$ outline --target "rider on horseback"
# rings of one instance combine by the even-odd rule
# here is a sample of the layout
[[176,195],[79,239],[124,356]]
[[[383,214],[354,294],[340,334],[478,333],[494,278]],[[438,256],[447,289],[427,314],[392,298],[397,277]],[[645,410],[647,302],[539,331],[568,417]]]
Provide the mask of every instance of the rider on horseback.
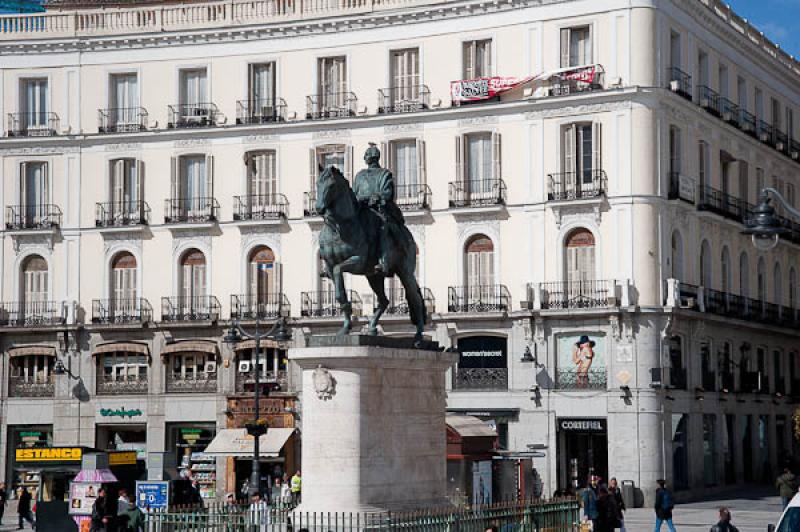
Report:
[[358,172],[354,181],[353,190],[358,201],[375,212],[381,221],[379,229],[378,262],[375,267],[375,271],[389,276],[393,275],[392,266],[390,258],[395,245],[398,228],[405,225],[403,214],[395,202],[395,192],[394,179],[390,169],[380,167],[380,152],[374,143],[369,143],[369,148],[365,151],[364,159],[368,167]]

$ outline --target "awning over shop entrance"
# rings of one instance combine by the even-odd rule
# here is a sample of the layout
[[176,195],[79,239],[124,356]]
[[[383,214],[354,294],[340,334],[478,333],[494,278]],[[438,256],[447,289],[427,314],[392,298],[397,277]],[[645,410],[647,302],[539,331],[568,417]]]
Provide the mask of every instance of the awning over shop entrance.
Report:
[[[203,453],[216,456],[250,457],[253,453],[254,438],[246,434],[246,429],[224,429],[220,430]],[[294,432],[295,428],[270,428],[265,435],[260,437],[260,457],[278,457],[283,447]]]

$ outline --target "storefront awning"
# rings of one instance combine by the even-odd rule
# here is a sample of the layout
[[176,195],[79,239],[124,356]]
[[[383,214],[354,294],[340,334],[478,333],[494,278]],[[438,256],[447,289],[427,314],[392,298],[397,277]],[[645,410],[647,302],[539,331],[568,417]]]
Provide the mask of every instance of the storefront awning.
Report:
[[8,353],[9,357],[15,357],[31,355],[40,355],[54,357],[56,356],[56,351],[54,347],[50,346],[30,346],[9,348]]
[[[216,456],[250,457],[253,453],[254,438],[246,434],[246,429],[221,429],[203,453]],[[272,428],[267,430],[266,434],[260,437],[260,457],[278,457],[283,447],[294,432],[295,428]]]
[[497,432],[483,421],[475,417],[466,415],[446,415],[446,424],[462,437],[497,437]]
[[102,344],[95,347],[93,351],[93,355],[115,352],[137,353],[149,356],[149,346],[145,344],[133,342],[112,342],[110,343]]
[[181,341],[169,344],[168,344],[162,349],[161,354],[163,356],[174,353],[185,352],[197,352],[206,353],[214,355],[218,355],[218,347],[216,342],[200,340],[191,340],[187,341]]

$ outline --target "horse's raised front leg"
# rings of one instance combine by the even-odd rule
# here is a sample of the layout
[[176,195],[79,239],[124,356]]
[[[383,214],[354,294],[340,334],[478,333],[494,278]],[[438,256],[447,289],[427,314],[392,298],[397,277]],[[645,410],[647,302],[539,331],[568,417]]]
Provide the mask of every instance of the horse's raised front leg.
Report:
[[368,333],[374,336],[378,334],[378,328],[379,319],[388,307],[389,301],[385,292],[385,276],[382,274],[376,274],[372,275],[368,275],[367,278],[371,288],[377,299],[378,304],[369,322],[369,328]]
[[351,257],[334,266],[332,272],[333,278],[335,285],[335,293],[337,302],[340,304],[344,317],[343,325],[336,336],[343,336],[350,333],[352,326],[352,304],[349,299],[345,287],[343,273],[352,271],[360,262],[360,257]]
[[398,275],[404,287],[411,321],[416,326],[416,332],[414,338],[415,345],[419,346],[423,338],[424,327],[426,322],[426,311],[423,298],[415,277],[413,271],[400,271]]

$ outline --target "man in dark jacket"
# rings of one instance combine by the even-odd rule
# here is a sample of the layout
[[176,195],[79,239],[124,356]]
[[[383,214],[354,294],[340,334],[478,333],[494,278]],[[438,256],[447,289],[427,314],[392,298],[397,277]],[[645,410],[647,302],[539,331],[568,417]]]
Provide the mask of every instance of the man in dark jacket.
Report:
[[674,507],[673,499],[671,491],[666,486],[666,481],[658,478],[657,483],[659,487],[656,492],[655,505],[656,520],[655,525],[655,532],[660,532],[662,523],[666,522],[670,532],[675,532],[675,528],[672,519],[672,511]]
[[782,503],[782,507],[785,509],[797,491],[796,486],[796,479],[795,477],[788,468],[784,468],[782,475],[778,476],[775,482],[775,486],[779,491]]
[[97,496],[92,508],[91,521],[91,532],[107,532],[111,523],[111,517],[108,506],[108,501],[106,497],[106,489],[101,487],[98,491]]
[[608,488],[605,485],[599,486],[597,503],[598,515],[594,529],[595,532],[613,532],[619,525],[619,512],[614,497],[609,492]]
[[616,478],[612,477],[609,481],[608,489],[611,496],[613,497],[616,504],[618,515],[618,527],[621,532],[625,532],[624,519],[624,512],[626,507]]
[[32,528],[35,528],[34,519],[31,510],[31,505],[32,497],[25,486],[22,486],[18,502],[18,513],[19,517],[18,528],[23,529],[24,521],[28,521]]
[[597,499],[598,484],[600,477],[592,475],[590,478],[590,485],[585,488],[581,493],[581,502],[583,509],[583,514],[584,520],[591,521],[594,529],[598,518]]

